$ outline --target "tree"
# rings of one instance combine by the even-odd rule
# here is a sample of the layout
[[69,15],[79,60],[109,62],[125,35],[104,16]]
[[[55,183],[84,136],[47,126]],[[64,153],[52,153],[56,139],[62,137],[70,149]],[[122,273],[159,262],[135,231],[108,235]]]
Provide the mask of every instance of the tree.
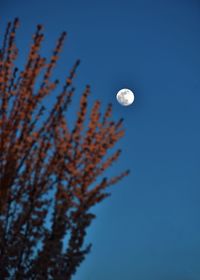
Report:
[[[122,127],[123,118],[117,122],[111,121],[112,105],[108,104],[105,114],[100,114],[100,101],[95,101],[89,115],[89,119],[86,125],[86,118],[88,98],[91,88],[87,85],[80,99],[80,106],[74,128],[70,130],[65,115],[74,93],[73,79],[79,64],[79,60],[75,63],[59,94],[53,107],[48,113],[41,100],[58,87],[59,80],[51,81],[52,73],[61,50],[66,33],[62,33],[53,52],[49,62],[40,54],[41,44],[44,37],[41,24],[37,27],[24,69],[21,71],[15,66],[18,53],[15,40],[19,19],[8,23],[0,51],[0,279],[70,279],[91,248],[91,244],[84,245],[86,230],[96,216],[90,211],[93,206],[109,196],[107,188],[116,183],[130,172],[126,171],[112,178],[100,177],[104,172],[120,156],[120,149],[108,156],[108,152],[124,134]],[[36,84],[40,85],[36,91]]]

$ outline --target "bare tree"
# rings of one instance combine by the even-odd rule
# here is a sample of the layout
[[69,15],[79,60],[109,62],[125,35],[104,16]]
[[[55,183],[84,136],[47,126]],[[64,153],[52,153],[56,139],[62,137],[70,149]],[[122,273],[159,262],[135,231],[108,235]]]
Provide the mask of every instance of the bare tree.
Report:
[[[100,202],[109,195],[107,188],[120,180],[130,172],[126,171],[112,178],[101,177],[105,170],[119,157],[121,150],[116,151],[108,156],[108,152],[123,135],[122,119],[116,122],[111,120],[112,107],[110,103],[103,115],[100,111],[100,101],[95,101],[86,124],[86,116],[90,86],[86,87],[80,99],[80,106],[74,128],[70,130],[64,113],[66,112],[74,92],[73,81],[79,61],[75,63],[64,85],[60,90],[53,108],[48,112],[42,102],[47,95],[57,88],[59,80],[51,81],[52,73],[61,50],[66,33],[62,33],[53,52],[49,62],[40,54],[41,44],[44,37],[42,26],[38,25],[33,37],[33,41],[23,70],[19,70],[15,65],[18,52],[15,41],[16,32],[19,22],[17,18],[13,22],[9,22],[7,26],[0,51],[0,279],[70,279],[91,248],[91,244],[84,245],[86,230],[95,216],[91,211],[92,206]],[[39,87],[36,91],[36,83],[39,83]]]

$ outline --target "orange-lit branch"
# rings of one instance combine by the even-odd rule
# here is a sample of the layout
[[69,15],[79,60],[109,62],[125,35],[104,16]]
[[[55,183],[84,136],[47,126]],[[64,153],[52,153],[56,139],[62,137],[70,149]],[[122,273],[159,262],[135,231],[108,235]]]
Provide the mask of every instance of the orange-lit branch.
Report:
[[[87,86],[80,99],[80,105],[73,129],[69,130],[68,121],[64,115],[70,103],[75,90],[73,83],[77,68],[80,63],[79,59],[73,66],[53,107],[42,122],[46,112],[45,106],[40,104],[42,100],[58,87],[58,80],[52,81],[52,72],[58,59],[66,34],[62,33],[49,61],[40,54],[41,45],[44,38],[41,25],[38,24],[24,68],[20,71],[15,65],[18,52],[15,42],[16,32],[19,22],[18,19],[8,24],[0,51],[0,265],[0,279],[70,279],[91,248],[91,244],[85,247],[84,242],[87,229],[95,215],[91,213],[91,207],[100,202],[108,196],[107,188],[116,183],[128,174],[128,170],[113,178],[104,178],[97,184],[97,180],[119,157],[122,150],[118,150],[111,155],[109,151],[124,134],[122,127],[122,119],[117,122],[111,121],[112,107],[110,103],[102,116],[100,101],[95,102],[87,119],[88,98],[91,88]],[[35,86],[40,76],[42,81],[37,91]]]

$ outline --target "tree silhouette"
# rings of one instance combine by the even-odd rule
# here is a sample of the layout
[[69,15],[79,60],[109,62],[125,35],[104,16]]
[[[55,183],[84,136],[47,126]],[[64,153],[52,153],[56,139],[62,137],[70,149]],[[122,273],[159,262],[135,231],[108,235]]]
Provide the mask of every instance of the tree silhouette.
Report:
[[[53,52],[49,62],[40,54],[41,44],[44,37],[42,26],[38,25],[33,37],[33,41],[23,70],[21,71],[15,66],[18,50],[15,43],[16,32],[19,22],[16,18],[13,22],[9,22],[7,26],[0,51],[0,279],[70,279],[91,248],[91,244],[84,245],[86,230],[95,216],[91,211],[92,206],[100,202],[108,196],[107,188],[116,183],[130,172],[126,171],[112,178],[101,177],[105,170],[119,157],[121,150],[118,150],[108,157],[108,152],[123,135],[122,118],[117,122],[111,121],[112,105],[108,104],[105,114],[100,114],[100,101],[95,101],[86,122],[86,116],[90,86],[86,87],[80,99],[80,106],[74,128],[70,130],[64,114],[69,106],[74,92],[73,81],[79,61],[76,62],[58,95],[55,104],[46,116],[47,111],[41,100],[58,87],[59,80],[51,81],[52,73],[61,50],[66,33],[62,33]],[[100,178],[99,183],[96,178]]]

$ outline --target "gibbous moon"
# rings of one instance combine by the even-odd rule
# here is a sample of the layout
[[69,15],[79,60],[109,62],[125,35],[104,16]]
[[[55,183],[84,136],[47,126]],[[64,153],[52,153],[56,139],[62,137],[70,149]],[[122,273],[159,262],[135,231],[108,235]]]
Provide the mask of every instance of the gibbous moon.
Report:
[[123,88],[125,89],[122,89],[117,93],[116,98],[119,103],[124,106],[128,106],[132,104],[134,100],[134,93],[129,89]]

